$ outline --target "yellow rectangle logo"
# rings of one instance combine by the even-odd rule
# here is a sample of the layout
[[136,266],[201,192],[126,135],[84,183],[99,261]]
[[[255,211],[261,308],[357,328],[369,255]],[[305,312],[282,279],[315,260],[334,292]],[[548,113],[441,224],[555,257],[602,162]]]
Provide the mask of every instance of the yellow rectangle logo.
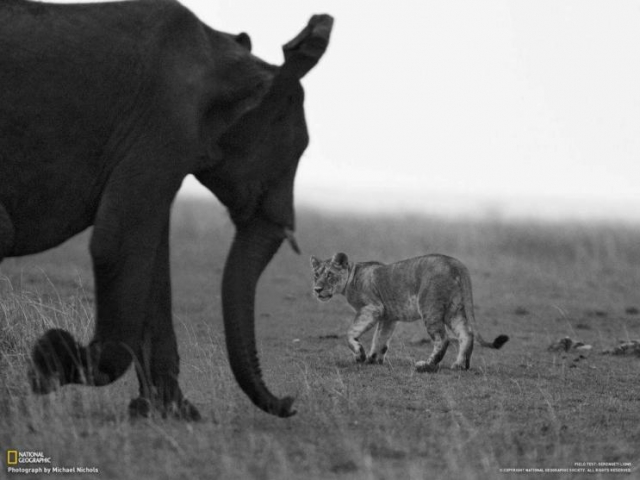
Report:
[[17,465],[18,461],[18,451],[16,450],[7,450],[7,465]]

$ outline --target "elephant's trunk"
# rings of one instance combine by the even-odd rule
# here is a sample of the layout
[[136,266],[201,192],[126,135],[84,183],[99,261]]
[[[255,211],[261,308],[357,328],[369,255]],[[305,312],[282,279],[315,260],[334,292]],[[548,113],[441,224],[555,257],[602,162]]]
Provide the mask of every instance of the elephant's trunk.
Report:
[[274,396],[264,384],[256,349],[254,322],[254,309],[256,285],[261,274],[279,247],[284,237],[283,230],[268,222],[261,220],[255,220],[246,225],[239,226],[224,269],[222,288],[222,300],[226,342],[231,368],[239,385],[256,406],[267,412],[280,417],[288,417],[296,413],[292,408],[293,398],[287,397],[281,399]]

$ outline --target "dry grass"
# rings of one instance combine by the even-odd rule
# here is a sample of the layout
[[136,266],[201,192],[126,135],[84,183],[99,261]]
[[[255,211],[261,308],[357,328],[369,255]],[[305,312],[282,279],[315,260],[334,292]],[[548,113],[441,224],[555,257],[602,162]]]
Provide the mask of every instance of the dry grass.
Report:
[[[222,336],[219,291],[220,273],[233,230],[223,212],[211,205],[191,205],[184,201],[176,204],[172,248],[175,321],[180,341],[183,389],[205,417],[198,425],[169,421],[129,421],[125,407],[138,390],[133,372],[115,384],[98,390],[71,386],[45,398],[30,395],[24,375],[30,346],[47,327],[63,325],[84,341],[91,337],[93,309],[92,284],[86,234],[47,254],[5,261],[0,267],[0,443],[3,449],[43,450],[59,466],[97,466],[101,473],[91,478],[145,479],[244,478],[435,479],[520,478],[519,474],[500,473],[500,468],[571,468],[578,462],[630,462],[638,475],[640,435],[640,359],[597,355],[599,351],[640,334],[640,243],[640,231],[631,227],[448,221],[421,218],[331,217],[307,211],[299,214],[299,241],[305,252],[323,257],[342,250],[354,259],[392,261],[432,251],[459,257],[471,270],[480,327],[487,338],[506,332],[512,339],[500,352],[475,349],[471,371],[416,374],[412,365],[429,354],[423,327],[416,323],[399,327],[384,366],[354,365],[343,338],[351,313],[343,299],[320,305],[312,297],[308,255],[298,257],[284,247],[263,277],[258,297],[257,329],[266,381],[278,394],[297,394],[298,415],[288,420],[275,419],[255,409],[238,389],[229,372]],[[591,352],[551,353],[545,347],[565,335],[594,346]],[[535,478],[582,478],[579,473],[541,474]],[[443,361],[450,365],[454,355],[452,350]],[[589,478],[611,478],[605,474],[593,474]]]

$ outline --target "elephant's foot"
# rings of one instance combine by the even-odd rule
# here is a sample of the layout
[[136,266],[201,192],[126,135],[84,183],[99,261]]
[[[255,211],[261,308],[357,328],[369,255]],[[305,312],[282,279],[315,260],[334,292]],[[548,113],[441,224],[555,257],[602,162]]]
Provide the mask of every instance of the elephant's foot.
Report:
[[32,350],[31,362],[28,371],[28,376],[33,392],[37,394],[48,394],[69,383],[97,386],[109,384],[122,375],[129,366],[130,358],[126,348],[113,348],[113,344],[106,346],[93,341],[88,347],[84,347],[77,342],[70,333],[62,329],[49,329],[42,337],[38,339]]
[[53,392],[60,388],[61,384],[60,377],[57,373],[43,373],[31,362],[28,368],[27,375],[33,393],[43,395]]
[[201,415],[195,406],[188,401],[183,395],[175,374],[157,373],[150,376],[154,379],[149,381],[145,381],[143,376],[139,375],[138,377],[140,384],[140,394],[138,398],[132,400],[129,405],[129,413],[132,418],[172,418],[189,421],[197,421],[201,419]]
[[60,386],[70,383],[79,383],[83,364],[84,348],[78,344],[71,334],[61,329],[50,329],[36,343],[32,350],[31,361],[28,370],[28,378],[33,392],[37,394],[47,394],[57,390]]
[[184,398],[166,403],[162,402],[159,398],[150,399],[142,397],[139,397],[132,400],[129,405],[129,411],[130,417],[134,419],[139,418],[153,418],[157,416],[163,418],[172,418],[189,421],[197,421],[201,420],[201,416],[197,408],[186,399]]

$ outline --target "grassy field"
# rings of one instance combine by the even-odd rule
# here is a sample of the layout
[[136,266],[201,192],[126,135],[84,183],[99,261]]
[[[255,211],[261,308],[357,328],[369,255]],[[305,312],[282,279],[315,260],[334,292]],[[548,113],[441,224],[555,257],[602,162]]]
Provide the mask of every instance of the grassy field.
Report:
[[[287,421],[271,417],[254,408],[236,385],[229,371],[223,339],[220,299],[220,277],[233,229],[221,207],[180,201],[174,210],[172,257],[175,321],[180,343],[183,390],[205,417],[196,425],[174,421],[130,421],[126,413],[129,400],[138,394],[134,372],[110,386],[98,389],[71,386],[46,397],[30,394],[25,375],[30,346],[45,329],[58,325],[68,329],[85,342],[93,330],[93,287],[85,234],[46,254],[4,261],[0,267],[0,449],[43,451],[56,467],[98,467],[99,474],[57,474],[55,478],[172,479],[225,478],[448,479],[522,478],[522,473],[508,473],[500,469],[597,468],[582,463],[615,462],[631,465],[632,474],[536,473],[534,478],[640,478],[640,358],[599,355],[601,350],[615,346],[619,340],[640,339],[640,228],[609,226],[509,224],[498,221],[452,221],[424,218],[340,217],[302,211],[298,216],[298,239],[305,255],[297,256],[284,246],[261,279],[257,308],[257,335],[267,384],[278,394],[295,394],[298,414]],[[434,374],[416,374],[413,363],[427,358],[431,348],[421,323],[399,325],[384,366],[354,364],[344,336],[352,314],[343,297],[321,305],[311,295],[310,253],[325,259],[336,251],[344,251],[354,260],[392,261],[431,252],[454,255],[471,269],[478,322],[485,338],[507,333],[512,339],[498,352],[475,347],[471,371],[455,372],[445,368]],[[589,351],[549,352],[546,347],[565,335],[593,346]],[[443,363],[449,367],[456,348],[451,348]],[[3,457],[0,478],[6,476]]]

